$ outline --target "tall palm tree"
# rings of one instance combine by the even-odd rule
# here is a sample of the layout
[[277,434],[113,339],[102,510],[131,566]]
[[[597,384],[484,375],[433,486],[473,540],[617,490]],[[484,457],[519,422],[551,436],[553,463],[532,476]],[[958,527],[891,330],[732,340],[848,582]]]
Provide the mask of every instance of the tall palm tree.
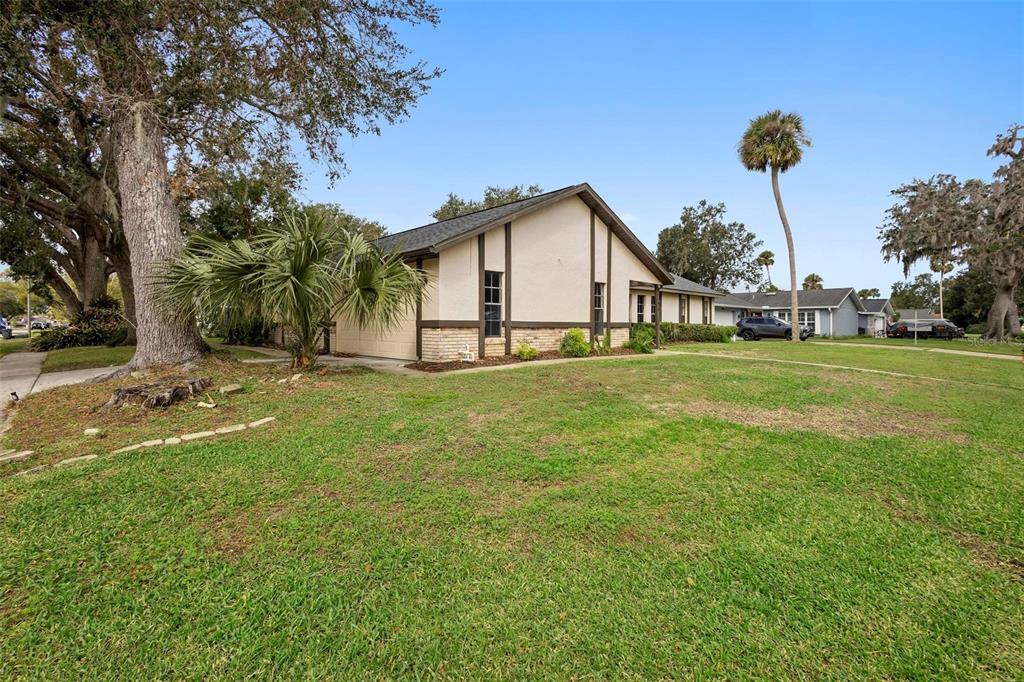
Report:
[[760,253],[755,260],[756,264],[765,268],[769,287],[770,289],[773,285],[770,273],[770,267],[775,264],[775,254],[769,250],[765,250]]
[[939,274],[939,303],[940,313],[939,317],[944,319],[944,276],[953,270],[953,265],[946,259],[939,257],[930,259],[930,269]]
[[811,273],[803,279],[803,290],[819,290],[823,288],[823,278],[819,275],[815,273]]
[[[790,169],[801,161],[804,147],[809,147],[812,143],[804,131],[802,118],[797,114],[773,110],[752,120],[738,145],[738,151],[741,162],[747,170],[765,172],[770,169],[774,196],[786,238],[789,260],[790,280],[791,317],[794,321],[798,319],[798,302],[795,252],[792,235],[780,193],[778,175]],[[799,334],[793,334],[793,342],[799,342]]]
[[166,265],[159,278],[160,300],[164,305],[211,316],[236,315],[262,319],[285,326],[293,337],[290,347],[293,367],[308,368],[314,364],[324,323],[343,313],[362,326],[383,330],[393,326],[414,304],[426,280],[422,272],[406,265],[398,255],[379,251],[361,232],[345,230],[321,212],[307,211],[287,215],[281,222],[250,238],[230,240],[200,235],[192,236],[182,256]]

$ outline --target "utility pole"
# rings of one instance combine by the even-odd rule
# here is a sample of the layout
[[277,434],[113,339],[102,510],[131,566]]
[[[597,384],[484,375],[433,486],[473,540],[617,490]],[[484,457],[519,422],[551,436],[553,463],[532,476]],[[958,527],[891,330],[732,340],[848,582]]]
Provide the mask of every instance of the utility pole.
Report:
[[32,335],[32,318],[31,295],[31,278],[27,278],[26,281],[27,309],[27,313],[28,317],[27,322],[27,328],[28,338],[31,339]]

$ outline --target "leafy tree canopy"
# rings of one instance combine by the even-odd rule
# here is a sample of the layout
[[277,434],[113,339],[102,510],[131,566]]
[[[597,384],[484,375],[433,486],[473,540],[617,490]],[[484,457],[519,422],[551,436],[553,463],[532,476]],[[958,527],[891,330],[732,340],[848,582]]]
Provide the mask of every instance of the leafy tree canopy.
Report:
[[909,282],[897,282],[893,284],[890,298],[890,302],[894,309],[910,309],[914,308],[927,309],[937,308],[939,295],[939,284],[930,273],[922,273]]
[[761,281],[760,265],[755,255],[762,242],[740,222],[725,220],[726,207],[724,203],[712,204],[702,199],[697,206],[684,207],[678,223],[662,230],[658,236],[657,258],[670,271],[709,287],[720,290],[732,289],[743,282],[757,287]]
[[859,298],[863,299],[878,298],[881,296],[879,288],[870,288],[868,289],[860,289],[857,293]]
[[996,291],[987,321],[986,337],[1000,339],[1020,332],[1019,313],[1013,298],[1024,271],[1024,126],[1014,125],[1005,134],[999,135],[987,154],[1008,160],[995,172],[992,183],[969,179],[963,183],[952,175],[937,175],[927,180],[916,180],[892,191],[898,202],[887,211],[886,219],[879,232],[884,258],[900,260],[906,273],[913,264],[922,259],[935,263],[940,269],[964,263],[976,271],[987,273]]
[[532,184],[528,186],[516,185],[505,188],[497,186],[488,186],[485,190],[482,200],[468,200],[449,192],[447,200],[435,211],[430,214],[435,220],[440,221],[446,220],[489,208],[495,207],[541,194],[544,190],[538,184]]

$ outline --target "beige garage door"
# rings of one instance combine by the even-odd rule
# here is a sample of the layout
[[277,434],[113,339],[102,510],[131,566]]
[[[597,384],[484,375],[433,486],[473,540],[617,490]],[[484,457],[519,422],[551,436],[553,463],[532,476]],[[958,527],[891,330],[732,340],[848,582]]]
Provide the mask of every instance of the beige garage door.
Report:
[[383,333],[360,328],[354,323],[341,318],[338,322],[337,351],[369,356],[416,360],[416,330],[415,315],[413,311],[394,327]]

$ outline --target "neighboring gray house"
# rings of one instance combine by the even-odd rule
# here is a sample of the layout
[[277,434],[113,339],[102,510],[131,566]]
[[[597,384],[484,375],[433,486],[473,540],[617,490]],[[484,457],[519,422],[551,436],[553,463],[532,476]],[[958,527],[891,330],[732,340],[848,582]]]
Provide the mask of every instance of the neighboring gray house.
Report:
[[[798,324],[811,328],[816,336],[855,336],[859,332],[859,314],[867,311],[853,288],[833,288],[831,289],[803,290],[798,292]],[[789,321],[790,313],[790,299],[788,291],[772,292],[749,292],[729,294],[715,301],[715,323],[722,325],[733,325],[742,317],[770,315]]]
[[859,313],[859,326],[863,334],[873,336],[880,331],[884,331],[888,322],[895,320],[895,312],[891,305],[890,300],[886,298],[870,298],[861,300],[866,312]]

